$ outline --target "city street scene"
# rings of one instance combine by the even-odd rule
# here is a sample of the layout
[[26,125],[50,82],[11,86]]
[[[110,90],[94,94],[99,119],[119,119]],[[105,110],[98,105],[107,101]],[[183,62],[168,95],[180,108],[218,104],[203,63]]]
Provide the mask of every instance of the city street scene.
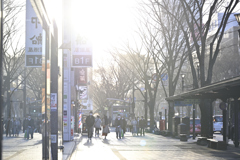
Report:
[[176,159],[203,160],[231,160],[240,159],[240,64],[240,5],[239,0],[104,0],[0,0],[0,91],[1,95],[0,102],[0,160],[77,160],[81,159],[140,160]]

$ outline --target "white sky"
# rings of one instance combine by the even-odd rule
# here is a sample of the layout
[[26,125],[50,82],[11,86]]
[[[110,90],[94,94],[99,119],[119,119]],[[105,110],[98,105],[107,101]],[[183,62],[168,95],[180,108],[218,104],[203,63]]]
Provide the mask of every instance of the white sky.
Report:
[[108,57],[107,50],[109,50],[112,46],[117,47],[121,47],[120,43],[121,44],[132,38],[135,30],[136,32],[136,27],[135,22],[137,21],[133,13],[136,12],[137,0],[72,0],[73,21],[72,22],[75,27],[76,27],[78,32],[86,34],[92,40],[93,44],[93,53],[94,63],[102,58]]

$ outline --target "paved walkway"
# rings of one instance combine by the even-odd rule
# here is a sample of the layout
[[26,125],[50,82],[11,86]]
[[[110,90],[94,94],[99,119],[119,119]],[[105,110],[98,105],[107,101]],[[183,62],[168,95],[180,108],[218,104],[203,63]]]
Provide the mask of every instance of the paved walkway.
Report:
[[116,139],[114,131],[108,135],[107,140],[101,138],[93,138],[92,141],[88,141],[86,136],[83,136],[81,140],[79,140],[70,160],[88,159],[125,160],[157,160],[161,159],[166,160],[203,160],[229,160],[240,159],[240,149],[236,148],[232,145],[228,147],[228,150],[224,151],[217,150],[211,149],[206,146],[200,146],[196,144],[196,140],[191,140],[191,139],[187,142],[182,142],[178,139],[174,139],[170,137],[166,137],[159,135],[150,134],[150,133],[143,137],[139,136],[138,137],[134,137],[129,133],[126,134],[125,138],[120,140]]
[[[137,136],[133,137],[131,133],[127,132],[124,139],[116,139],[115,133],[111,132],[107,137],[107,140],[105,140],[101,137],[94,137],[91,142],[87,140],[87,136],[76,136],[74,141],[64,142],[63,160],[72,160],[87,159],[91,160],[93,159],[116,160],[156,160],[160,159],[167,160],[169,159],[174,160],[231,160],[240,159],[240,149],[236,148],[232,145],[229,145],[227,150],[225,151],[216,150],[208,148],[205,146],[200,146],[196,144],[196,140],[189,139],[188,142],[182,142],[178,139],[147,133],[145,137]],[[3,142],[3,160],[42,160],[42,135],[38,133],[34,133],[34,138],[30,140],[24,139],[21,133],[19,137],[13,138],[4,137]],[[112,131],[115,129],[112,127]]]

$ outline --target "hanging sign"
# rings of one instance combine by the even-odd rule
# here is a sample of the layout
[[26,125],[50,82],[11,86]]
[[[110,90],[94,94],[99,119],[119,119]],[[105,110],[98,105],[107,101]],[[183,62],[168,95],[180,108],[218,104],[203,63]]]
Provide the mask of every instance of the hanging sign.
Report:
[[42,67],[42,27],[31,4],[30,1],[31,0],[26,0],[26,31],[25,58],[25,66],[28,67]]

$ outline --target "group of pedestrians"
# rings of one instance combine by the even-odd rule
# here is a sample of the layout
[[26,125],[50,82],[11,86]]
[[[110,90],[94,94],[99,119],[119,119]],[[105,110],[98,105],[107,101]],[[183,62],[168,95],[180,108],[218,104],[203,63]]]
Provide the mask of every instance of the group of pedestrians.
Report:
[[20,119],[12,118],[8,118],[8,119],[5,123],[5,127],[6,137],[18,137],[19,135],[19,133],[21,129],[21,123]]
[[116,128],[116,138],[119,139],[124,138],[125,131],[132,132],[132,135],[135,135],[135,133],[138,137],[138,134],[145,136],[145,134],[146,120],[145,120],[142,115],[141,119],[138,117],[133,118],[133,120],[130,116],[130,119],[124,119],[119,113],[117,117],[115,120],[115,124],[114,124]]
[[106,115],[105,114],[102,120],[101,120],[99,115],[95,118],[93,115],[92,111],[90,111],[89,116],[88,115],[86,119],[86,123],[88,134],[88,140],[92,141],[91,140],[93,135],[93,131],[95,127],[95,137],[99,137],[100,133],[99,131],[102,130],[102,136],[105,136],[105,140],[108,134],[109,132],[110,134],[109,125],[109,121]]
[[21,118],[8,118],[8,119],[5,123],[5,127],[6,137],[18,137],[21,129],[23,125],[23,128],[24,138],[29,139],[29,134],[31,135],[31,139],[33,139],[34,126],[35,126],[34,124],[34,120],[32,119],[30,115],[29,115],[23,120],[23,124],[20,119]]

